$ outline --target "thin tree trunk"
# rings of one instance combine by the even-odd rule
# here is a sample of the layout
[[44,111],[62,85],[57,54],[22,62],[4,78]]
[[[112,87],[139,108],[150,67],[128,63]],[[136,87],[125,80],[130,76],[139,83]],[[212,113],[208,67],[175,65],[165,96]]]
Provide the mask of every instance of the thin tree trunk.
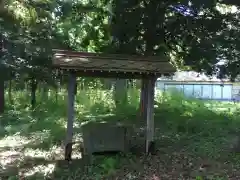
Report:
[[25,91],[26,95],[25,93],[26,96],[26,99],[29,100],[29,83],[24,82]]
[[113,79],[111,79],[107,78],[109,79],[104,79],[104,89],[109,90],[111,90],[113,86]]
[[[5,102],[4,93],[5,95],[4,89],[5,91],[4,84],[4,75],[3,70],[4,68],[2,64],[1,63],[0,72],[1,73],[3,73],[0,76],[0,114],[4,113],[5,107]],[[0,33],[0,58],[2,58],[4,54],[4,39],[2,35]],[[2,6],[4,6],[4,1],[0,2],[0,3],[1,10],[4,10],[4,7],[1,7]]]
[[10,105],[13,105],[12,92],[12,80],[10,79],[9,81],[8,94],[9,101]]
[[127,104],[127,95],[126,80],[124,79],[118,79],[116,80],[115,89],[115,102],[116,108],[120,108],[122,106]]
[[61,84],[60,80],[56,79],[57,83],[56,82],[55,96],[56,103],[58,103],[58,99],[60,98],[58,98],[59,96],[59,95]]
[[42,93],[41,98],[44,99],[48,99],[48,94],[49,90],[46,84],[47,83],[42,83]]
[[58,103],[58,99],[59,89],[57,84],[55,91],[55,99],[56,103]]
[[35,78],[32,78],[31,81],[31,106],[33,111],[36,106],[36,94],[37,86],[37,82]]
[[0,114],[4,113],[5,107],[5,100],[4,96],[5,92],[4,94],[5,91],[4,86],[4,80],[2,79],[0,79]]

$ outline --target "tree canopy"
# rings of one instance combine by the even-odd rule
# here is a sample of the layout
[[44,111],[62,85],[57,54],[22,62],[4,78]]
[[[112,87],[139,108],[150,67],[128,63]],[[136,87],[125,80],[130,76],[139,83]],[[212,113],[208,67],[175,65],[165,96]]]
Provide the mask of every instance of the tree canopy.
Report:
[[220,77],[227,75],[233,79],[240,73],[239,66],[240,63],[239,58],[239,9],[240,3],[230,0],[207,0],[203,1],[197,0],[164,0],[160,1],[156,0],[133,0],[129,1],[113,0],[57,1],[49,0],[27,1],[16,1],[1,1],[0,18],[0,28],[2,44],[1,64],[1,68],[11,72],[9,77],[16,74],[41,80],[51,80],[54,74],[48,67],[50,67],[51,52],[53,48],[67,49],[83,51],[98,52],[109,52],[129,54],[154,55],[160,55],[164,54],[168,56],[173,64],[180,70],[184,70],[189,69],[210,74],[215,73],[216,69],[216,65],[220,60],[224,60],[225,64],[221,67]]

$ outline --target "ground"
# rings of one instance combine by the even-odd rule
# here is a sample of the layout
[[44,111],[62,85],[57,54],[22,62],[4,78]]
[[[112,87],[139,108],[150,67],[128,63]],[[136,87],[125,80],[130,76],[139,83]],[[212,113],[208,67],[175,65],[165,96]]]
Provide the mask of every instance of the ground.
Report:
[[[91,162],[86,158],[82,158],[78,142],[74,146],[74,152],[73,156],[75,160],[70,165],[63,161],[63,144],[65,136],[66,118],[66,111],[65,96],[59,96],[58,100],[55,100],[53,95],[49,95],[47,100],[40,104],[33,112],[24,104],[25,94],[16,93],[14,105],[8,105],[6,113],[0,117],[0,179],[73,179],[71,180],[80,179],[122,179],[127,180],[142,179],[151,180],[207,179],[216,180],[231,179],[235,180],[240,179],[240,154],[234,150],[239,132],[240,122],[239,103],[202,101],[193,99],[187,99],[179,95],[166,94],[160,95],[156,98],[155,110],[155,123],[156,127],[155,134],[157,145],[157,154],[148,156],[140,153],[134,154],[120,154],[109,156],[94,156]],[[81,138],[80,126],[82,122],[94,120],[116,121],[117,120],[125,123],[132,124],[136,127],[141,126],[139,122],[137,110],[137,97],[136,92],[129,92],[134,99],[130,99],[128,105],[116,111],[112,102],[105,98],[111,98],[104,92],[99,91],[95,92],[81,93],[86,95],[77,95],[75,130],[75,139],[77,140]],[[93,97],[91,93],[96,93]]]

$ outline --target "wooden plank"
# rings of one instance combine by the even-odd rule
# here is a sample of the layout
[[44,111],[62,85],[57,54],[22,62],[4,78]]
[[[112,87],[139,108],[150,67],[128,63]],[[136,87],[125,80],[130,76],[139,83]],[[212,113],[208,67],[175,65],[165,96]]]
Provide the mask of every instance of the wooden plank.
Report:
[[94,71],[121,72],[130,72],[153,73],[172,73],[176,71],[176,69],[167,62],[161,63],[137,63],[133,64],[129,62],[125,62],[124,64],[121,62],[117,63],[113,63],[106,61],[104,62],[99,62],[83,63],[65,62],[63,63],[53,62],[53,67],[55,67],[61,69],[69,69],[81,71]]
[[147,105],[148,93],[147,95],[148,90],[147,89],[147,85],[149,77],[147,78],[143,78],[141,81],[141,90],[140,105],[140,110],[141,110],[140,114],[141,120],[145,121],[147,118]]
[[151,124],[150,125],[151,141],[152,143],[154,140],[154,104],[155,92],[155,88],[156,78],[154,77],[150,79],[150,87],[151,85],[150,92],[150,113],[149,111],[150,115],[150,120]]
[[148,152],[154,150],[150,148],[151,143],[153,146],[154,142],[154,94],[156,78],[154,77],[148,79],[147,88],[147,116],[146,114],[147,118],[146,136],[146,153],[150,153]]
[[171,73],[177,71],[172,65],[167,59],[164,60],[160,57],[154,56],[156,57],[136,56],[114,55],[108,54],[106,55],[94,53],[78,52],[60,51],[56,51],[53,57],[52,63],[53,67],[64,69],[69,69],[81,71],[103,71],[126,72],[130,72],[153,73]]
[[148,56],[138,55],[120,54],[112,54],[100,53],[82,52],[73,51],[63,50],[54,50],[54,57],[72,57],[89,58],[93,58],[110,59],[125,60],[142,61],[169,61],[169,60],[165,55],[157,56]]
[[74,106],[76,90],[76,74],[72,72],[69,74],[68,91],[68,113],[67,130],[66,138],[65,155],[65,160],[71,161],[72,150],[72,146],[73,132],[74,112]]

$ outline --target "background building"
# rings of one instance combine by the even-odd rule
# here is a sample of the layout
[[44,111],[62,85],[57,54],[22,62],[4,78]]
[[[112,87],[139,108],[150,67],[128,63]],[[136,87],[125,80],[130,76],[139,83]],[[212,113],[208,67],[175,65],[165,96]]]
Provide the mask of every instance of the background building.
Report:
[[221,80],[215,77],[209,77],[203,74],[196,73],[196,72],[191,71],[189,72],[179,72],[175,73],[175,75],[171,77],[162,77],[157,80],[156,87],[157,90],[167,91],[176,90],[182,93],[186,96],[189,97],[193,97],[201,99],[211,100],[230,101],[239,101],[240,99],[240,82],[232,82],[228,81],[228,79]]

